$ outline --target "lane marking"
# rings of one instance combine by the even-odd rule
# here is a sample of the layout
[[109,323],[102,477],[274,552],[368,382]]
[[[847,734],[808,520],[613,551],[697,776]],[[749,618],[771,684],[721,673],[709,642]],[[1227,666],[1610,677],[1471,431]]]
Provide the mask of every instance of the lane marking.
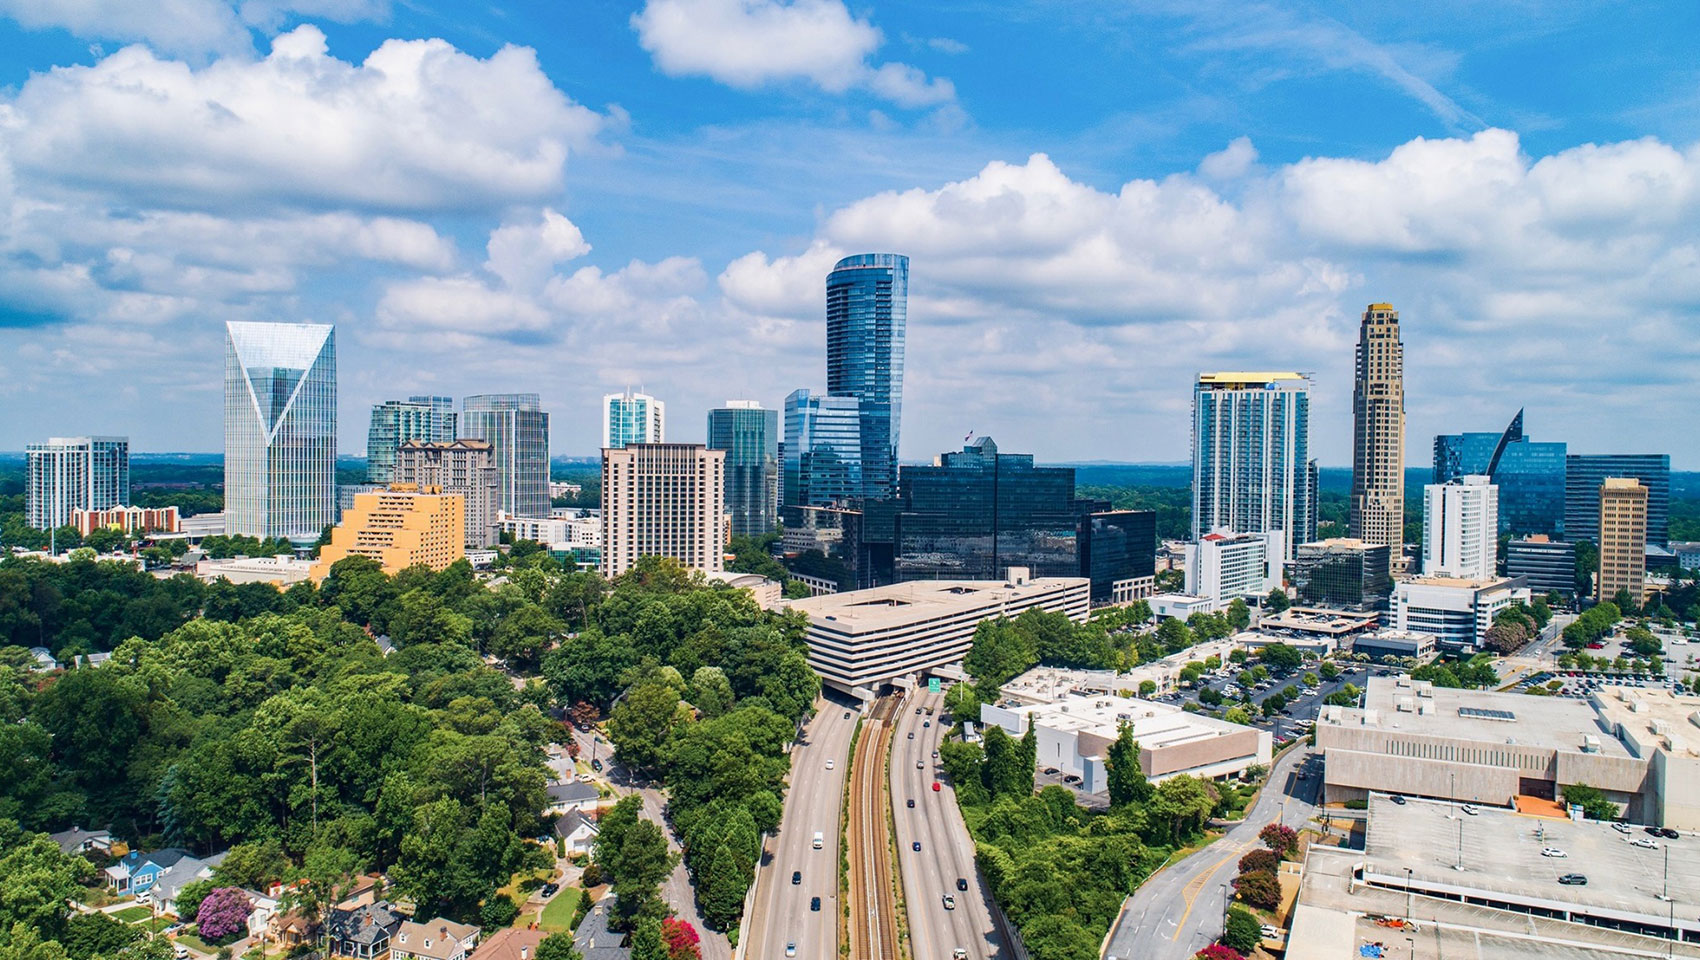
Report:
[[1195,904],[1196,900],[1212,875],[1223,866],[1234,860],[1239,851],[1235,850],[1215,863],[1198,876],[1189,881],[1183,889],[1183,896],[1186,906],[1181,916],[1174,935],[1169,939],[1177,940]]

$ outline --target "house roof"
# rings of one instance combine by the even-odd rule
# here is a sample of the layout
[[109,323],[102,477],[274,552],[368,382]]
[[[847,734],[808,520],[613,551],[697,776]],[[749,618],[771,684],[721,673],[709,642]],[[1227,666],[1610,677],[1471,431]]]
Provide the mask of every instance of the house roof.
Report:
[[551,803],[566,803],[579,802],[598,799],[600,794],[595,786],[583,780],[574,780],[563,783],[550,784],[547,789],[548,798]]
[[425,922],[404,921],[400,924],[392,949],[401,949],[408,953],[437,960],[447,960],[460,952],[460,942],[475,936],[480,932],[478,927],[458,923],[439,917]]
[[51,834],[51,838],[58,844],[63,852],[72,853],[80,849],[84,843],[91,840],[104,839],[110,840],[110,831],[93,831],[85,830],[79,827],[73,827],[72,829]]
[[599,833],[599,829],[595,821],[586,817],[577,809],[569,811],[557,819],[555,826],[556,833],[562,837],[570,837],[582,828],[588,828],[592,835]]
[[472,955],[472,960],[535,960],[538,945],[548,935],[546,931],[514,928],[509,927],[500,931],[482,943]]
[[169,868],[162,871],[153,888],[156,898],[163,902],[174,900],[183,887],[197,879],[211,876],[212,864],[194,857],[184,857]]
[[351,909],[333,909],[326,920],[327,936],[331,939],[352,941],[359,943],[371,944],[395,935],[404,919],[386,900],[375,903]]
[[616,898],[609,896],[598,902],[584,918],[574,936],[574,943],[584,960],[629,960],[632,951],[622,945],[625,935],[611,930],[608,925],[608,919],[615,906]]
[[190,852],[182,848],[168,847],[140,855],[133,863],[132,870],[151,863],[163,870],[170,868],[186,857],[191,857]]

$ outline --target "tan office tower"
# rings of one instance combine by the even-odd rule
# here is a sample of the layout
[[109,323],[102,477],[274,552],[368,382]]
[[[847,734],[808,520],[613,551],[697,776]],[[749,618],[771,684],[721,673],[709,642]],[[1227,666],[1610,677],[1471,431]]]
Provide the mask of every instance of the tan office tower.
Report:
[[355,495],[353,508],[344,512],[342,522],[332,530],[330,543],[321,548],[320,555],[308,574],[316,582],[322,582],[336,562],[354,554],[377,560],[386,574],[394,575],[411,566],[422,565],[439,571],[464,557],[464,498],[458,494],[447,494],[435,487],[421,488],[413,484],[392,484],[388,489]]
[[1620,591],[1626,591],[1637,606],[1642,603],[1645,593],[1645,565],[1647,522],[1648,488],[1634,478],[1606,477],[1600,489],[1599,565],[1596,600],[1612,601]]
[[1402,568],[1404,512],[1404,428],[1403,355],[1398,314],[1388,303],[1371,303],[1363,314],[1357,351],[1354,393],[1354,442],[1353,483],[1350,505],[1350,536],[1370,544],[1388,545],[1391,570],[1398,573]]
[[397,482],[415,484],[421,488],[434,487],[463,497],[465,505],[465,536],[467,548],[488,548],[497,544],[499,537],[500,482],[492,445],[484,440],[460,439],[449,442],[436,442],[412,439],[400,444],[394,454],[394,471]]
[[709,572],[722,572],[724,559],[724,478],[725,450],[710,450],[701,444],[633,443],[619,449],[603,448],[603,482],[601,574],[609,579],[626,571],[642,556],[673,557],[686,567]]

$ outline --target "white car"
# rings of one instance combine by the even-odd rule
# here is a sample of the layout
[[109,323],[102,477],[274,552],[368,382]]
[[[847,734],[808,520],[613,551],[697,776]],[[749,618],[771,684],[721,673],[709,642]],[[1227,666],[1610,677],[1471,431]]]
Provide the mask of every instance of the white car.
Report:
[[826,760],[825,767],[827,770],[831,770],[835,769],[835,760],[830,758]]
[[1632,831],[1627,824],[1621,822],[1612,822],[1611,827],[1618,832],[1627,835]]
[[1270,924],[1263,924],[1260,931],[1262,937],[1267,940],[1272,940],[1279,939],[1280,935],[1280,929]]
[[795,942],[787,942],[785,949],[785,957],[794,957],[796,954],[796,946]]
[[1633,845],[1648,849],[1658,849],[1660,844],[1646,837],[1636,837],[1630,841]]
[[1552,847],[1547,847],[1542,849],[1541,854],[1543,857],[1556,858],[1566,858],[1567,854],[1564,850]]
[[1474,806],[1470,804],[1463,804],[1461,807],[1462,812],[1470,816],[1476,816],[1478,813],[1478,809]]
[[943,906],[945,910],[955,910],[956,904],[954,897],[950,895],[943,895]]

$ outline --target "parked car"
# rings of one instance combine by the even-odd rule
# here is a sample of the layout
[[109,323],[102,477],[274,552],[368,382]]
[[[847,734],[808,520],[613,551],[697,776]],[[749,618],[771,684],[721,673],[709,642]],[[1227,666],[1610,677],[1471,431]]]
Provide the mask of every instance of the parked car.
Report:
[[1260,929],[1260,933],[1263,938],[1267,940],[1278,939],[1281,933],[1278,927],[1268,924],[1263,924]]
[[1620,822],[1613,822],[1611,825],[1613,830],[1626,835],[1631,832],[1630,828],[1627,824]]
[[1543,857],[1556,858],[1566,858],[1567,854],[1564,850],[1553,847],[1547,847],[1542,849],[1541,854]]
[[1063,777],[1062,779],[1064,783],[1073,784],[1081,782],[1081,776],[1070,774]]
[[1645,849],[1659,849],[1659,844],[1655,841],[1646,837],[1637,837],[1630,841],[1632,844]]
[[1566,885],[1587,885],[1587,879],[1585,875],[1575,873],[1563,874],[1558,879],[1558,883]]
[[544,898],[549,898],[554,896],[558,893],[560,888],[557,883],[551,882],[542,886],[539,891],[540,895]]
[[1049,775],[1053,776],[1059,773],[1058,768],[1052,767],[1045,767],[1042,771],[1045,775]]
[[1478,812],[1477,808],[1470,804],[1463,804],[1461,807],[1462,812],[1470,816],[1476,816]]
[[1664,838],[1673,840],[1681,838],[1679,832],[1672,828],[1665,827],[1659,829],[1659,835]]
[[1394,794],[1389,797],[1391,802],[1397,805],[1405,805],[1408,801],[1401,795]]

